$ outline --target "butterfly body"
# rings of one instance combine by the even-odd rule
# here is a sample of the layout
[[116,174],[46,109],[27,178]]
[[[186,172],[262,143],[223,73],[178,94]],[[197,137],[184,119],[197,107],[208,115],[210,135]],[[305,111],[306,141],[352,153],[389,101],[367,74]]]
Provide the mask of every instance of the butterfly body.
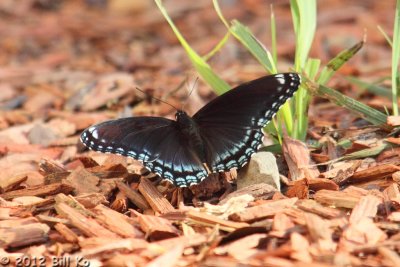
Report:
[[286,73],[262,77],[241,85],[216,98],[202,108],[192,117],[180,110],[176,111],[175,120],[171,120],[159,117],[133,117],[107,121],[88,128],[81,134],[81,141],[90,148],[96,151],[124,155],[142,161],[145,167],[178,186],[188,186],[199,183],[211,173],[228,171],[233,168],[240,168],[246,164],[262,143],[264,135],[262,129],[272,118],[283,104],[290,98],[300,85],[300,77],[294,73]]
[[175,115],[178,126],[182,134],[182,138],[186,141],[187,144],[196,155],[203,164],[207,164],[206,159],[206,149],[204,141],[201,136],[199,127],[196,122],[196,121],[191,118],[187,113],[181,110],[178,110]]

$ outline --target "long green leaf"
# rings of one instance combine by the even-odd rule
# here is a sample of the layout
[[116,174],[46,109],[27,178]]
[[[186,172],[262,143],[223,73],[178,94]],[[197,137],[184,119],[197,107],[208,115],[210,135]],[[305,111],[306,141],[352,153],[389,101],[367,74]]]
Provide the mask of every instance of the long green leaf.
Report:
[[[316,13],[317,7],[316,0],[309,0],[305,1],[299,0],[290,0],[294,29],[296,36],[295,66],[296,72],[302,72],[307,60],[314,36],[316,27]],[[305,90],[301,85],[294,98],[295,102],[295,126],[292,135],[294,137],[302,140],[306,135],[308,120],[307,114],[309,98],[307,90]]]
[[365,36],[364,39],[352,47],[343,51],[342,51],[331,60],[329,62],[323,69],[319,77],[318,82],[321,84],[325,84],[341,66],[342,66],[351,58],[362,48],[365,41]]
[[155,2],[177,37],[183,47],[186,51],[192,63],[202,78],[215,90],[217,94],[221,94],[229,90],[230,86],[216,74],[215,74],[211,68],[204,59],[195,52],[190,46],[179,31],[168,14],[166,10],[163,6],[161,0],[155,0]]
[[382,96],[390,99],[392,96],[391,91],[387,88],[370,83],[365,82],[357,78],[352,76],[347,76],[349,77],[345,77],[345,79],[361,88],[370,92],[376,95]]
[[308,80],[309,81],[305,82],[307,88],[311,93],[327,99],[336,104],[344,107],[356,113],[369,122],[382,128],[383,129],[390,131],[391,127],[386,124],[387,116],[383,113],[349,97],[344,95],[337,91],[328,87],[314,83]]
[[392,95],[393,115],[397,115],[399,114],[398,105],[398,84],[397,86],[398,78],[398,69],[400,53],[400,0],[397,0],[395,14],[394,31],[393,35],[392,56],[392,73],[391,71],[392,79]]
[[248,28],[236,20],[232,20],[231,26],[225,19],[220,8],[217,0],[213,0],[214,7],[218,15],[227,28],[237,40],[241,42],[248,50],[259,62],[269,73],[277,73],[276,67],[274,63],[273,57],[269,51],[258,41]]

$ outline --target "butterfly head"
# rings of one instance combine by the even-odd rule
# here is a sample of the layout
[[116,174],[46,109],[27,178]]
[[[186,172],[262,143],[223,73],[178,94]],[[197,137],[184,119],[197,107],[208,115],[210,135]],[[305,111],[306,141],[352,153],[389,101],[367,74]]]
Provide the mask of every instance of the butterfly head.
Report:
[[191,129],[195,127],[195,123],[193,119],[188,115],[187,114],[187,113],[182,110],[178,110],[175,115],[176,120],[181,129]]
[[186,112],[182,110],[177,110],[176,114],[175,112],[175,117],[176,121],[179,121],[177,122],[184,120],[186,120],[184,119],[188,117],[188,116]]

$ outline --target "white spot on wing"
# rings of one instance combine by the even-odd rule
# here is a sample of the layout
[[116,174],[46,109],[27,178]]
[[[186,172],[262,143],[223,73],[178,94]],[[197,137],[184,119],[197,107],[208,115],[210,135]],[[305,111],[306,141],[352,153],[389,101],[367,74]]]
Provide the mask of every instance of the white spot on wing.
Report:
[[277,82],[282,85],[285,84],[285,81],[283,77],[282,78],[280,77],[276,77]]
[[91,133],[92,133],[92,137],[95,139],[98,139],[98,132],[95,128]]

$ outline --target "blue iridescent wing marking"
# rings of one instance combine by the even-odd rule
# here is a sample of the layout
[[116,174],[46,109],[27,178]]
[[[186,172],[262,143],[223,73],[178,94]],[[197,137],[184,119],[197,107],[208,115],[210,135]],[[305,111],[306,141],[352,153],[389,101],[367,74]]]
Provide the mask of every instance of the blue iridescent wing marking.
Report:
[[106,153],[112,153],[130,157],[141,161],[147,169],[170,181],[177,186],[188,186],[192,184],[197,184],[202,180],[207,177],[207,173],[202,164],[195,154],[190,150],[181,134],[176,126],[176,122],[171,120],[159,117],[132,117],[108,121],[90,127],[81,134],[81,141],[90,148],[96,151]]
[[213,172],[229,171],[232,168],[238,168],[247,163],[252,154],[256,152],[262,143],[264,135],[262,129],[273,117],[284,103],[291,97],[298,88],[301,82],[300,76],[295,73],[284,73],[262,77],[239,86],[216,98],[199,110],[193,117],[195,121],[199,126],[201,134],[207,145],[207,154]]

